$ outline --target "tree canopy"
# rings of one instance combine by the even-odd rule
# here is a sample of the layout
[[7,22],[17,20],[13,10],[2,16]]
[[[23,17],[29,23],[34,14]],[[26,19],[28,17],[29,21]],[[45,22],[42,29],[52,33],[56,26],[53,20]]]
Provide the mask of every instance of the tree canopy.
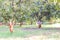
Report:
[[49,3],[48,0],[43,1],[45,0],[0,0],[0,20],[1,18],[0,22],[7,22],[11,19],[13,19],[17,22],[29,21],[36,20],[50,20],[52,18],[60,18],[59,15],[60,17],[60,5],[56,4],[55,6],[54,3]]

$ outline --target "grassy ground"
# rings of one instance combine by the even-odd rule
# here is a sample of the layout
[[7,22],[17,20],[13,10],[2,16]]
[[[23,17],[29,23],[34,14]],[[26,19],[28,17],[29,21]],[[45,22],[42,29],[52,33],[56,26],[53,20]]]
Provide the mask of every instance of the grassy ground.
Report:
[[[7,39],[7,40],[12,38],[12,39],[16,38],[16,40],[19,39],[24,40],[22,39],[26,40],[24,39],[28,40],[33,39],[35,40],[36,37],[36,40],[39,39],[39,40],[42,39],[40,40],[47,39],[45,40],[52,39],[56,40],[55,39],[57,40],[60,39],[60,30],[59,32],[60,28],[56,28],[48,27],[43,27],[39,29],[39,28],[35,26],[37,25],[24,25],[21,27],[17,26],[19,25],[14,26],[14,32],[11,34],[9,30],[9,27],[4,25],[2,26],[0,26],[0,40],[2,38]],[[44,25],[47,26],[49,25]],[[43,24],[42,26],[44,26]],[[51,26],[51,25],[50,24],[50,26]]]

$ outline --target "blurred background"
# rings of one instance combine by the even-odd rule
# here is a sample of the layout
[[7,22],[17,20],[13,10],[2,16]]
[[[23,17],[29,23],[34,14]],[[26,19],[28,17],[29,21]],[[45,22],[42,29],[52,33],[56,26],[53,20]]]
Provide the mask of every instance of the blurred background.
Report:
[[60,0],[0,0],[0,25],[1,23],[5,23],[5,24],[9,22],[9,20],[11,20],[15,22],[15,24],[23,23],[24,24],[34,24],[38,21],[37,20],[43,21],[41,22],[46,24],[47,23],[52,23],[50,24],[55,23],[60,23]]
[[[46,40],[50,39],[51,40],[58,40],[59,39],[60,40],[60,0],[0,0],[0,40],[6,40],[4,39],[8,40],[12,40],[10,39],[17,40],[24,40],[22,39],[27,40],[34,40],[32,39],[37,40],[41,40],[39,39],[43,40],[47,39]],[[10,20],[13,24],[12,25],[14,24],[13,28],[13,32],[12,35],[9,29],[11,29],[9,27],[11,26],[9,24]],[[39,21],[42,22],[38,24],[42,26],[41,27],[40,30],[37,25],[38,20]]]

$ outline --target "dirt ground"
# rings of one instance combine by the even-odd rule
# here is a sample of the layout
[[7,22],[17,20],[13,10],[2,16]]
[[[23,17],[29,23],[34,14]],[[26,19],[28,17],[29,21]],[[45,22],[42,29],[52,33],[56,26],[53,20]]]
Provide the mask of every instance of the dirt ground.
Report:
[[33,36],[26,38],[19,38],[21,37],[13,38],[0,38],[0,40],[60,40],[60,38],[48,38],[47,36],[43,36],[41,35],[39,36]]

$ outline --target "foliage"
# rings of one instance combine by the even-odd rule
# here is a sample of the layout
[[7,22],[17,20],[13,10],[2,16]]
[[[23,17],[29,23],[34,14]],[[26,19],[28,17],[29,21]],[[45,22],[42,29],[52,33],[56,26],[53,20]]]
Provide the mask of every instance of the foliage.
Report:
[[[13,19],[17,22],[29,21],[38,20],[43,20],[44,17],[46,18],[44,20],[51,20],[49,19],[55,17],[59,18],[60,13],[59,15],[60,12],[58,12],[60,9],[59,10],[59,5],[54,5],[53,3],[49,3],[48,0],[42,1],[44,0],[0,0],[0,16],[1,20],[0,21],[5,22],[3,21],[7,22],[11,19]],[[58,14],[57,15],[57,13],[58,13]]]

